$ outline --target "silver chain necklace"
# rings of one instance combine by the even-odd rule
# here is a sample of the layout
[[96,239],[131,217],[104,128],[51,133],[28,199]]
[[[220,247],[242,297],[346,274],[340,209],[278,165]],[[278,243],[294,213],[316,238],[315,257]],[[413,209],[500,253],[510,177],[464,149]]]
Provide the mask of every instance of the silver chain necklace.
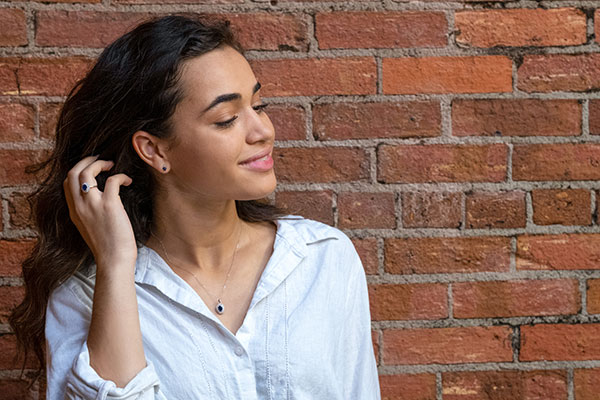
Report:
[[[222,289],[220,294],[217,298],[217,303],[215,307],[215,311],[220,315],[224,313],[225,307],[222,302],[221,299],[231,272],[231,271],[239,245],[242,229],[240,226],[236,245],[225,281]],[[167,260],[169,264],[190,274],[195,280],[204,290],[210,297],[215,298],[198,279],[196,275],[188,270],[174,264],[170,258],[163,243],[160,238],[155,235],[153,231],[151,231],[151,235],[157,239],[161,246]]]

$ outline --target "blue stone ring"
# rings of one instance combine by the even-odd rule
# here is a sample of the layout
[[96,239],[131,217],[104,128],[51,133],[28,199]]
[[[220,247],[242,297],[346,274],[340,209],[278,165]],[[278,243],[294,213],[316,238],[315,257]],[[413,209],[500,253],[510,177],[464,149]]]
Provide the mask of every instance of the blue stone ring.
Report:
[[88,193],[91,188],[97,187],[97,185],[91,185],[87,183],[83,183],[81,187],[82,192],[84,193]]

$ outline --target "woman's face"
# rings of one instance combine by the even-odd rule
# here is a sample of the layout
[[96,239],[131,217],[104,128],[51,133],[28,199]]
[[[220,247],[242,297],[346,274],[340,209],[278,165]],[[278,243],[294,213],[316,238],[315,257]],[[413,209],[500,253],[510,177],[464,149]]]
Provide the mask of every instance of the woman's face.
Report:
[[182,75],[179,83],[183,94],[183,99],[177,106],[172,118],[173,135],[176,143],[166,152],[170,166],[169,177],[174,189],[194,195],[200,195],[210,200],[252,200],[264,197],[275,190],[276,180],[273,168],[272,152],[274,140],[274,128],[267,114],[263,111],[264,105],[260,97],[260,85],[245,58],[230,46],[223,46],[184,63]]

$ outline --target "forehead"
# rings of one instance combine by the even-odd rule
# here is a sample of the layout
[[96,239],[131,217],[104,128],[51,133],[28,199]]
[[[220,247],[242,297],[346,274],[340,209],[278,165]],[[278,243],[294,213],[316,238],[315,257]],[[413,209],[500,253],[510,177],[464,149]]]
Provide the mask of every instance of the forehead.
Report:
[[229,46],[223,46],[202,55],[186,61],[183,66],[180,82],[184,95],[183,101],[191,102],[198,106],[207,105],[219,95],[231,93],[240,93],[243,97],[251,95],[256,79],[250,65],[242,55]]

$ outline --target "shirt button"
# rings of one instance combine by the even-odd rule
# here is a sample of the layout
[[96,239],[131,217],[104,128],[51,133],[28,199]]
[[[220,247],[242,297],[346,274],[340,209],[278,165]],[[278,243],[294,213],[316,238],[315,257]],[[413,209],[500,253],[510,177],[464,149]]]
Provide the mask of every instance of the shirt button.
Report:
[[244,352],[243,348],[238,346],[239,347],[236,347],[235,351],[234,351],[237,356],[241,356],[245,353]]

